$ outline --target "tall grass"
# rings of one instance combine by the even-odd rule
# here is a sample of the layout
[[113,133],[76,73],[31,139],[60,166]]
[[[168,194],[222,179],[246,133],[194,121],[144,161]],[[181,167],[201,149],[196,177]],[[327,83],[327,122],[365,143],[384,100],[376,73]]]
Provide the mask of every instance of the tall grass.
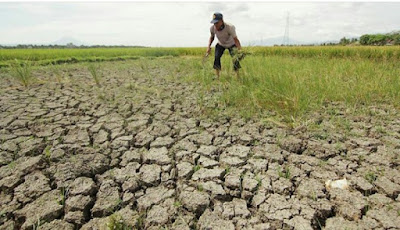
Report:
[[[288,119],[297,119],[313,111],[319,110],[323,107],[333,102],[341,102],[347,106],[354,107],[383,104],[400,105],[400,67],[393,61],[378,61],[357,57],[349,58],[313,57],[301,58],[282,55],[263,56],[255,55],[246,57],[241,63],[242,67],[241,72],[242,79],[236,79],[232,69],[232,64],[229,55],[224,55],[222,61],[223,70],[220,81],[212,81],[208,74],[204,74],[205,70],[194,65],[199,71],[190,78],[201,83],[207,91],[211,88],[217,89],[220,95],[219,99],[222,105],[240,112],[248,117],[267,111],[274,111]],[[207,71],[212,74],[212,68],[209,62]]]
[[55,77],[58,83],[61,83],[63,79],[63,75],[60,65],[56,65],[52,64],[50,66],[51,71]]
[[368,46],[354,46],[350,47],[346,46],[303,46],[299,47],[250,47],[249,50],[256,55],[271,56],[283,56],[302,57],[306,57],[337,58],[358,58],[380,60],[389,60],[393,61],[396,60],[400,60],[400,48],[397,46],[388,47]]
[[102,77],[103,77],[102,71],[100,69],[99,65],[93,63],[89,63],[87,67],[89,71],[97,86],[99,87],[101,86],[100,82]]
[[[74,49],[0,49],[0,68],[10,66],[14,59],[24,60],[28,60],[39,65],[60,64],[65,63],[107,61],[137,59],[141,57],[182,56],[200,56],[204,54],[206,49],[202,47],[194,47],[192,48],[96,48]],[[381,61],[400,61],[400,49],[398,46],[388,47],[366,46],[353,47],[329,46],[312,46],[310,47],[251,47],[247,48],[256,56],[280,56],[303,57],[340,58],[358,58],[371,59]]]
[[84,49],[0,49],[0,68],[9,66],[14,59],[27,60],[34,62],[40,65],[68,63],[72,63],[86,61],[91,62],[98,61],[139,59],[137,58],[142,57],[180,56],[187,55],[199,55],[205,53],[205,48],[88,48]]
[[34,78],[32,74],[32,67],[30,62],[28,61],[20,61],[16,59],[15,58],[15,62],[12,64],[11,69],[11,76],[18,81],[24,86],[27,87],[33,82]]

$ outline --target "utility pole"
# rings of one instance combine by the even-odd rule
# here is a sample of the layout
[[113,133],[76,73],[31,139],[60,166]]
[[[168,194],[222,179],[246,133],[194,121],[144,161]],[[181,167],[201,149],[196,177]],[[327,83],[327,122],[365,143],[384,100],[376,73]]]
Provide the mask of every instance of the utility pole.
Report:
[[289,45],[290,45],[289,36],[289,12],[287,12],[286,24],[285,31],[282,44],[286,46]]

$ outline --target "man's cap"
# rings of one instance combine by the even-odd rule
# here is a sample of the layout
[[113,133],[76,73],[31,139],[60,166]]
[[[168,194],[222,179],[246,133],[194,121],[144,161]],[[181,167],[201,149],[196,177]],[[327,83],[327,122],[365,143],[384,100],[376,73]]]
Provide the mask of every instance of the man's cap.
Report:
[[223,19],[223,15],[220,13],[214,13],[213,16],[213,20],[211,22],[212,24],[216,23],[221,20]]

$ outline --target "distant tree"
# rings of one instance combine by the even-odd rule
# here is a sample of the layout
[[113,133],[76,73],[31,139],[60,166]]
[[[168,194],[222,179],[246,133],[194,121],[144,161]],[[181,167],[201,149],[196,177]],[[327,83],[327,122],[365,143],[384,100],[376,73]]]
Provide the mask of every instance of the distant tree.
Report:
[[359,40],[356,38],[352,38],[350,42],[353,43],[355,43]]
[[392,32],[387,34],[388,38],[393,43],[391,44],[398,45],[400,44],[400,31],[394,31]]
[[339,44],[342,45],[346,45],[350,44],[350,39],[348,39],[345,37],[344,37],[340,40]]
[[76,46],[71,42],[69,43],[67,43],[66,47],[69,48],[73,48]]
[[384,45],[386,44],[387,36],[383,34],[374,34],[376,35],[372,35],[372,37],[370,39],[370,44],[373,45]]
[[363,45],[370,45],[370,36],[372,35],[366,34],[364,36],[363,34],[360,38],[360,44]]
[[396,45],[400,45],[400,34],[395,35],[393,36],[394,44]]

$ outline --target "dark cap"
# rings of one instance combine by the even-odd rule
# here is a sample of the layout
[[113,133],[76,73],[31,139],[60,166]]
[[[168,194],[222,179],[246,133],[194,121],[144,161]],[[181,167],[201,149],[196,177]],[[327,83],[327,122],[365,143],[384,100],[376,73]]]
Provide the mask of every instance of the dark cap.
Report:
[[213,20],[211,22],[212,24],[216,23],[221,20],[223,19],[223,15],[220,13],[214,13],[213,16]]

